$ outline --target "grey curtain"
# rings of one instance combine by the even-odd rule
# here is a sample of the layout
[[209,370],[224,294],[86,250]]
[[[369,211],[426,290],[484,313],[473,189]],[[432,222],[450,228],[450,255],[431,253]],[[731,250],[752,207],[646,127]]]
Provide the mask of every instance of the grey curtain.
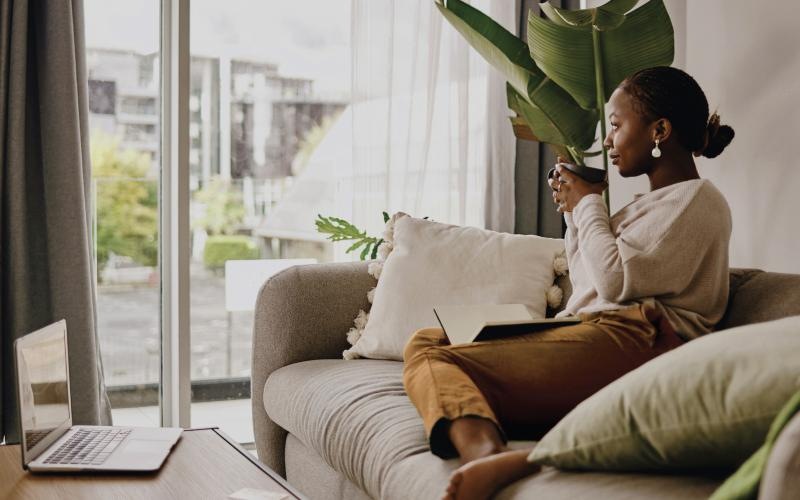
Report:
[[73,416],[75,424],[110,424],[110,406],[105,393],[96,328],[94,262],[91,239],[92,218],[88,137],[87,84],[82,0],[2,0],[0,11],[0,163],[0,367],[0,418],[0,435],[10,442],[18,441],[12,342],[18,337],[62,318],[67,321]]

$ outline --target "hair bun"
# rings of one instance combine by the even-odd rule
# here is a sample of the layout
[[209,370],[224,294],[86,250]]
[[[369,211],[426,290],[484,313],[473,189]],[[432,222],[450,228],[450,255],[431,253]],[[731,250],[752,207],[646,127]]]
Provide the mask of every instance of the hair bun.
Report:
[[706,129],[707,139],[705,148],[701,152],[702,155],[709,158],[716,158],[727,146],[731,142],[735,135],[734,129],[727,125],[720,125],[720,116],[715,112],[710,116]]

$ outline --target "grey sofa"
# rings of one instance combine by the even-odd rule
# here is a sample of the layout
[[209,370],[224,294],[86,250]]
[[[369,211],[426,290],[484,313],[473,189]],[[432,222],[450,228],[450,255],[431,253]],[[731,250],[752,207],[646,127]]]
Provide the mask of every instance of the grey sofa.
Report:
[[[450,473],[457,467],[457,460],[444,461],[429,453],[419,415],[406,396],[401,382],[402,362],[377,360],[342,361],[341,353],[347,346],[345,335],[359,309],[368,309],[366,293],[376,282],[367,274],[367,263],[337,263],[293,267],[269,279],[262,288],[257,301],[253,340],[252,397],[256,445],[260,460],[286,477],[291,484],[312,499],[439,499]],[[629,474],[568,472],[547,468],[540,473],[524,479],[504,489],[495,498],[580,499],[707,498],[731,471],[688,471],[684,474]],[[800,314],[800,275],[769,273],[756,270],[731,270],[731,299],[720,329]],[[773,499],[800,498],[800,414],[786,428],[771,454],[759,497]],[[534,441],[512,441],[512,447],[531,447]]]

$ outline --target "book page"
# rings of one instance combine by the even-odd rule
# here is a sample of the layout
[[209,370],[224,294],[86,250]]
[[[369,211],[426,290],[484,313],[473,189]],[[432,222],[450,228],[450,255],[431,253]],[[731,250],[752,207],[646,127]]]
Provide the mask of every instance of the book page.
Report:
[[526,306],[522,304],[485,304],[477,305],[438,306],[433,309],[452,345],[453,344],[471,342],[487,324],[505,323],[510,322],[515,323],[531,321],[534,317]]
[[434,312],[451,344],[455,345],[493,339],[534,332],[579,323],[580,319],[575,316],[556,318],[535,317],[524,304],[501,304],[499,305],[476,305],[438,306],[434,308]]

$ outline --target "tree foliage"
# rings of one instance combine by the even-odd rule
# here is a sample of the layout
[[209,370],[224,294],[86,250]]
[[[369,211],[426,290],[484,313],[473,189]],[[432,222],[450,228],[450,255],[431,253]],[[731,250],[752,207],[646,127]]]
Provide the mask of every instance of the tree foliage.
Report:
[[244,219],[245,211],[241,192],[232,188],[230,181],[215,176],[201,189],[194,194],[195,201],[201,203],[204,208],[202,215],[196,217],[193,224],[195,228],[205,230],[208,235],[222,235],[235,233],[237,226],[241,225]]
[[157,179],[151,171],[151,159],[146,153],[120,148],[118,139],[96,130],[91,137],[91,157],[96,200],[96,240],[98,268],[102,269],[107,263],[110,253],[129,257],[143,266],[156,266],[158,257],[158,200]]

